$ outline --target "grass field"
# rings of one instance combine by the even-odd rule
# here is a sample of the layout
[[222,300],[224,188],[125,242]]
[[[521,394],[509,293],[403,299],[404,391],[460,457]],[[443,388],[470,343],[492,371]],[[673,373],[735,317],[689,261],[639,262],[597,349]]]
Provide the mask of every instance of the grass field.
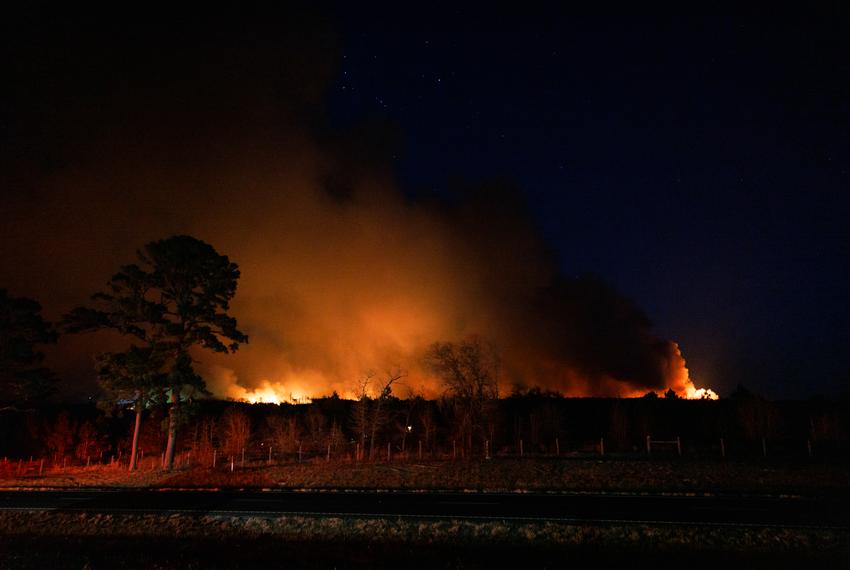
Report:
[[235,465],[232,472],[229,464],[213,468],[184,465],[170,472],[149,466],[132,473],[119,466],[98,466],[48,470],[20,475],[10,470],[0,474],[0,488],[60,487],[239,488],[321,489],[439,489],[485,491],[656,492],[685,493],[734,493],[824,495],[847,494],[850,490],[850,466],[815,463],[730,462],[671,459],[602,458],[577,458],[502,458],[486,460],[373,463],[331,462],[316,460],[304,463]]
[[[752,568],[844,568],[850,558],[850,538],[846,530],[721,527],[682,525],[581,525],[561,523],[454,520],[425,521],[398,518],[279,516],[146,515],[51,512],[8,512],[0,514],[0,568],[228,568],[232,567],[351,568],[494,568],[516,563],[528,567],[614,568],[716,568],[721,565]],[[216,469],[186,465],[166,473],[151,464],[132,474],[120,466],[97,466],[47,470],[18,476],[6,469],[0,483],[4,489],[74,487],[351,489],[441,489],[483,491],[551,491],[646,493],[726,493],[814,495],[843,495],[850,489],[850,466],[809,463],[695,461],[690,459],[617,457],[500,458],[491,460],[366,463],[312,461],[273,465],[220,466]]]

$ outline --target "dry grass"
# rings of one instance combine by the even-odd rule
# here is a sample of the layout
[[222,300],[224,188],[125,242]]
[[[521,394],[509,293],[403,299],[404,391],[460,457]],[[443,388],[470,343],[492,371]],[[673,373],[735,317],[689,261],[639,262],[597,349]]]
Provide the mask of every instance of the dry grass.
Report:
[[231,473],[229,465],[215,469],[182,467],[170,472],[146,467],[132,474],[119,467],[100,466],[85,468],[71,468],[17,476],[13,472],[0,480],[0,488],[33,487],[177,487],[331,489],[441,489],[487,491],[689,492],[792,494],[846,494],[850,488],[850,466],[817,464],[780,464],[667,460],[563,458],[500,458],[488,461],[443,461],[383,463],[315,462],[237,467]]

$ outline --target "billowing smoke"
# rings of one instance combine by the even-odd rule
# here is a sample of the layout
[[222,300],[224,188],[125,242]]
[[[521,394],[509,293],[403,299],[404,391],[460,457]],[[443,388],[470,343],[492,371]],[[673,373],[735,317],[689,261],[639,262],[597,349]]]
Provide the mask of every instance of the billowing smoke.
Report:
[[[37,92],[36,103],[17,114],[32,119],[35,134],[16,133],[13,157],[5,162],[0,261],[5,282],[14,294],[37,297],[54,319],[93,293],[146,242],[182,232],[200,237],[239,264],[243,275],[231,310],[251,340],[234,355],[197,354],[209,385],[220,396],[251,399],[300,398],[338,392],[346,395],[365,370],[406,369],[406,386],[435,396],[440,390],[420,364],[430,343],[477,335],[496,346],[502,356],[503,389],[519,383],[577,395],[627,395],[670,387],[684,393],[691,383],[676,343],[656,338],[644,313],[597,278],[564,278],[526,210],[520,192],[508,182],[496,180],[456,187],[448,199],[410,199],[393,180],[381,129],[341,132],[328,126],[321,114],[321,93],[332,75],[334,54],[307,37],[301,43],[276,52],[170,51],[163,70],[151,64],[114,80],[93,77],[94,86],[76,81]],[[49,361],[70,382],[80,380],[80,391],[91,378],[91,355],[113,342],[96,337],[64,338]],[[47,107],[61,104],[54,97],[68,98],[57,122],[39,115]],[[76,72],[74,60],[54,64]],[[112,58],[93,49],[86,57]],[[20,70],[23,82],[36,80]]]

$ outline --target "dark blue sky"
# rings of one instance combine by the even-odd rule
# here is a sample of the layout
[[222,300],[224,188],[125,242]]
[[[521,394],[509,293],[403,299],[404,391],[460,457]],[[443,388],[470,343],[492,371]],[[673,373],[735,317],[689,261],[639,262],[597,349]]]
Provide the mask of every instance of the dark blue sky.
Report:
[[850,176],[850,22],[847,9],[835,2],[784,12],[774,6],[720,9],[713,12],[592,14],[560,12],[482,14],[471,12],[366,15],[352,7],[339,9],[341,64],[328,105],[335,126],[389,122],[402,139],[394,153],[398,178],[413,199],[429,193],[448,194],[456,181],[506,175],[524,190],[543,233],[555,248],[566,275],[596,273],[636,301],[653,319],[659,333],[680,342],[695,379],[730,391],[738,382],[777,397],[846,390],[850,376],[850,325],[848,227]]

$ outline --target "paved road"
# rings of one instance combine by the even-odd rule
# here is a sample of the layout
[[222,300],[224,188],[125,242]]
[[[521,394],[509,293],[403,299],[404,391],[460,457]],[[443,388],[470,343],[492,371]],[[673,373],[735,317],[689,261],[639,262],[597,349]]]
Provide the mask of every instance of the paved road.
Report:
[[285,514],[329,516],[376,516],[453,519],[550,520],[594,524],[673,524],[841,528],[850,530],[850,499],[832,499],[601,495],[591,494],[488,494],[466,493],[231,491],[82,490],[78,491],[0,491],[0,510],[44,510],[65,512],[229,514],[233,515],[274,516]]

